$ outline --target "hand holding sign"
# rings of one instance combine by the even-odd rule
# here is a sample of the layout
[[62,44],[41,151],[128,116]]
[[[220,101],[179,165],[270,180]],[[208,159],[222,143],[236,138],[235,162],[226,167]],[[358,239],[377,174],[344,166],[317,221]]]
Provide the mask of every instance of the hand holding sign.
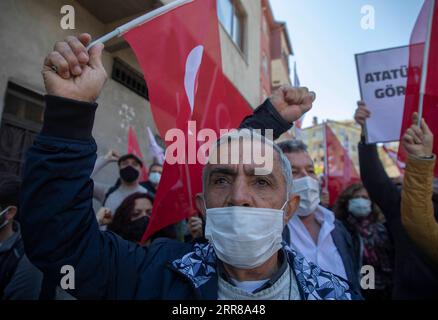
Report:
[[357,123],[361,126],[362,130],[362,132],[364,132],[365,124],[367,119],[371,116],[371,112],[370,111],[367,107],[364,101],[358,101],[357,106],[358,104],[358,107],[355,112],[354,118],[356,122]]
[[[407,72],[407,67],[409,59],[409,47],[403,47],[374,51],[356,55],[356,59],[361,98],[368,106],[369,113],[359,106],[355,119],[362,127],[367,143],[398,141],[400,137],[400,132],[404,108],[404,101],[406,88]],[[365,105],[362,101],[360,105]]]

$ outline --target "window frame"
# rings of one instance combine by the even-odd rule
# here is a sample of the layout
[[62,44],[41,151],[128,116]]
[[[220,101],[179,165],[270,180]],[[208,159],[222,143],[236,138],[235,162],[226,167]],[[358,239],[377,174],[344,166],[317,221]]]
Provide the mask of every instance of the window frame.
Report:
[[[246,35],[247,33],[247,15],[245,10],[242,4],[237,0],[218,0],[217,3],[218,19],[221,26],[232,42],[238,50],[246,59],[247,49]],[[220,1],[227,1],[231,6],[231,17],[227,17],[230,21],[231,25],[230,27],[224,24],[219,13],[219,5]],[[240,22],[240,29],[237,36],[235,33],[235,22],[236,20]],[[239,39],[235,39],[236,36]]]

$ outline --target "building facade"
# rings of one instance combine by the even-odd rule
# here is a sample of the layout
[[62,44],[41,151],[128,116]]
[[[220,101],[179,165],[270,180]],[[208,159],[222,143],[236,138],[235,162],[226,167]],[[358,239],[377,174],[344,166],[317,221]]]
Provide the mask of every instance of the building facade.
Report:
[[[3,44],[1,49],[0,60],[2,67],[0,71],[0,170],[19,174],[24,154],[41,128],[44,109],[44,86],[41,75],[42,65],[45,57],[52,49],[55,42],[63,39],[69,35],[87,32],[96,38],[112,30],[116,27],[136,17],[161,6],[173,0],[131,0],[127,1],[109,0],[38,0],[1,0],[0,5],[0,39]],[[145,130],[148,126],[156,133],[148,99],[147,85],[144,81],[140,67],[132,50],[121,37],[110,41],[106,44],[103,59],[109,78],[98,101],[100,107],[97,111],[93,134],[98,145],[98,154],[103,155],[110,149],[115,149],[122,153],[127,151],[127,133],[130,125],[134,128],[139,140],[147,164],[152,161],[152,157],[148,152],[148,143]],[[262,0],[218,0],[218,10],[223,67],[224,72],[251,106],[256,107],[262,99],[261,80]],[[61,9],[67,5],[74,8],[75,30],[64,30],[61,26],[61,21],[64,16]],[[95,179],[109,183],[114,181],[117,174],[113,166],[103,170]]]
[[286,23],[277,21],[275,19],[272,9],[268,0],[261,0],[262,7],[261,36],[261,48],[260,52],[261,56],[260,86],[261,90],[261,99],[263,100],[270,96],[274,90],[282,85],[291,85],[289,57],[293,55],[292,47],[287,28]]
[[[326,123],[332,130],[343,147],[348,150],[348,154],[354,165],[359,175],[360,173],[358,149],[358,144],[361,138],[361,128],[353,121],[334,121],[330,120]],[[310,127],[306,128],[301,131],[301,139],[306,143],[310,155],[314,162],[317,175],[321,175],[324,173],[325,159],[325,140],[324,133],[325,123],[318,123],[317,119],[314,119],[314,124]],[[396,178],[400,176],[400,172],[394,162],[379,144],[378,148],[379,156],[388,175],[392,178]],[[392,145],[391,149],[397,150],[399,145]]]

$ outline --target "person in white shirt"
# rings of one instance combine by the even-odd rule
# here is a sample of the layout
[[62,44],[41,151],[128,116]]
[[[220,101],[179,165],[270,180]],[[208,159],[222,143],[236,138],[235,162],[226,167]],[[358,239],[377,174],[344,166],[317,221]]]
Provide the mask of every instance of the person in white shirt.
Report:
[[354,254],[351,237],[343,225],[335,219],[334,213],[320,205],[320,185],[314,170],[314,164],[307,151],[307,147],[302,141],[296,140],[280,142],[279,146],[288,158],[291,164],[294,180],[294,184],[293,192],[300,197],[300,206],[293,218],[289,221],[284,233],[284,240],[295,250],[301,253],[310,261],[318,265],[322,268],[339,276],[350,281],[353,287],[359,288],[359,267],[354,258]]

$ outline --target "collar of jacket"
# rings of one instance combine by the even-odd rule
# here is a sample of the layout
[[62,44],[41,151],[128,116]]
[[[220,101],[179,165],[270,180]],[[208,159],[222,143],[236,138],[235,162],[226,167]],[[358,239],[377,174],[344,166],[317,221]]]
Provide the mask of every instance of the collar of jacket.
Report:
[[[309,262],[300,254],[283,243],[283,250],[296,277],[301,297],[304,300],[351,300],[354,294],[349,283],[338,277],[328,272],[322,270],[317,266]],[[192,286],[198,299],[202,299],[213,300],[217,299],[218,284],[217,261],[217,257],[211,244],[205,243],[196,243],[193,248],[193,251],[174,261],[170,264],[170,268],[184,277]]]

